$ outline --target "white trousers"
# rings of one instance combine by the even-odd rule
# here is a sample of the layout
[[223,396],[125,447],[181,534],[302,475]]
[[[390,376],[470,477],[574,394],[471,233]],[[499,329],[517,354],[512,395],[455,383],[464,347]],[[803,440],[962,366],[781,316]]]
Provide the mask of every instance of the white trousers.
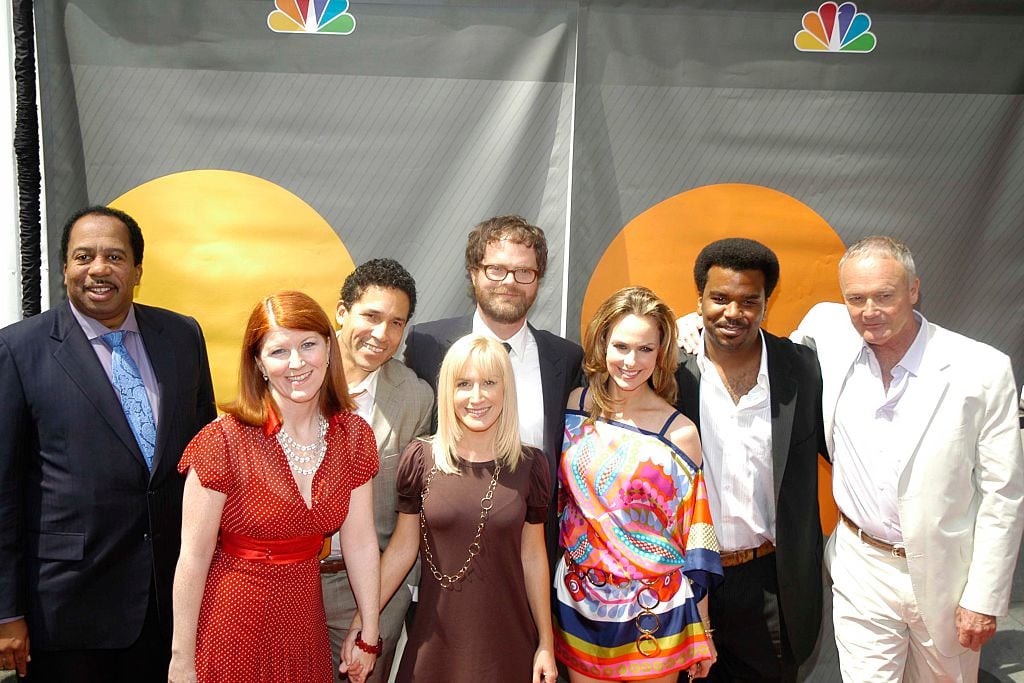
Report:
[[[966,648],[960,656],[948,657],[938,652],[918,610],[906,561],[861,542],[847,526],[841,521],[825,547],[825,565],[832,578],[834,630],[843,680],[849,683],[949,682],[976,683],[981,654]],[[950,627],[954,627],[955,612],[949,614]]]

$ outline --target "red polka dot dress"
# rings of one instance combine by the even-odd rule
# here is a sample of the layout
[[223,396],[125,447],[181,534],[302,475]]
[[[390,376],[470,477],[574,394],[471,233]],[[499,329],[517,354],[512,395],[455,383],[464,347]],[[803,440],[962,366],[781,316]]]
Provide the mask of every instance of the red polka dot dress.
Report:
[[[313,535],[325,536],[340,528],[347,515],[351,491],[371,479],[379,469],[376,443],[369,425],[361,418],[347,411],[332,418],[326,436],[328,451],[312,482],[311,508],[306,507],[275,435],[280,426],[274,415],[263,428],[249,426],[226,414],[205,427],[186,448],[178,468],[182,473],[193,467],[203,486],[227,494],[219,529],[254,539],[280,541]],[[200,609],[196,647],[196,670],[199,681],[264,681],[306,683],[333,682],[333,670],[317,558],[287,563],[245,559],[225,553],[220,540],[213,555]]]

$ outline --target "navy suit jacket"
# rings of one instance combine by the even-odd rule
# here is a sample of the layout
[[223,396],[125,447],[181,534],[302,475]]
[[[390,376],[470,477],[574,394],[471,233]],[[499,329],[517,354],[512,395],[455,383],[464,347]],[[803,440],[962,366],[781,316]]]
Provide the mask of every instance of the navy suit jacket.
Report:
[[153,583],[159,612],[168,640],[170,636],[172,579],[180,544],[181,506],[184,477],[175,471],[183,450],[198,430],[216,416],[207,354],[201,329],[195,320],[161,309],[135,304],[136,319],[160,390],[160,404],[153,470],[150,474],[111,383],[67,303],[0,331],[0,618],[22,615],[27,619],[33,650],[121,648],[131,645],[141,632]]
[[[823,550],[819,513],[817,477],[817,456],[822,445],[821,374],[816,357],[811,350],[765,332],[770,393],[771,428],[774,498],[776,506],[776,564],[779,587],[779,599],[788,638],[796,663],[801,663],[809,657],[816,643],[822,616],[822,582],[821,573]],[[683,354],[676,375],[679,391],[676,407],[700,428],[700,370],[695,355]]]
[[[565,406],[569,393],[581,384],[583,352],[579,345],[546,331],[529,326],[537,344],[542,382],[544,425],[544,452],[548,460],[552,489],[546,533],[549,563],[553,563],[557,557],[558,542],[557,513],[557,471],[563,444]],[[436,395],[438,375],[444,356],[455,341],[472,332],[473,316],[438,320],[409,327],[405,352],[405,364],[430,384]],[[431,430],[436,432],[436,403]]]

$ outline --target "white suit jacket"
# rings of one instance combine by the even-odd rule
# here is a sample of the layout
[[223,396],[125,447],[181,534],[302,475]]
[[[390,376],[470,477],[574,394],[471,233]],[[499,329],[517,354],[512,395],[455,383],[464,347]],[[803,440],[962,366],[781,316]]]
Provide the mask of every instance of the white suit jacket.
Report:
[[[905,440],[906,460],[899,479],[898,506],[910,577],[920,612],[938,650],[945,656],[956,656],[964,651],[957,638],[954,613],[957,606],[993,616],[1006,616],[1022,531],[1022,502],[1024,498],[1024,457],[1018,424],[1016,388],[1009,357],[989,346],[927,322],[927,341],[920,372],[901,400],[901,412],[907,405],[914,415],[899,430]],[[808,312],[792,339],[816,348],[822,372],[824,429],[829,452],[834,456],[833,428],[839,392],[864,344],[843,305],[824,302]]]

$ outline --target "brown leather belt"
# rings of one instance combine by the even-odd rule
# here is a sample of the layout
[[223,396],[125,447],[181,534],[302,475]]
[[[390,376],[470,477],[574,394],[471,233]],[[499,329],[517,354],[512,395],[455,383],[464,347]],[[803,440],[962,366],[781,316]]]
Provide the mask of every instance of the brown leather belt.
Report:
[[721,564],[723,568],[740,565],[775,552],[775,546],[769,541],[765,541],[759,547],[726,552],[720,554]]
[[333,574],[346,570],[346,567],[344,559],[339,557],[331,557],[320,560],[320,574]]
[[895,545],[874,537],[864,532],[848,517],[842,511],[838,511],[839,517],[848,528],[855,533],[861,542],[889,554],[895,558],[906,558],[906,551],[904,547],[900,545]]

